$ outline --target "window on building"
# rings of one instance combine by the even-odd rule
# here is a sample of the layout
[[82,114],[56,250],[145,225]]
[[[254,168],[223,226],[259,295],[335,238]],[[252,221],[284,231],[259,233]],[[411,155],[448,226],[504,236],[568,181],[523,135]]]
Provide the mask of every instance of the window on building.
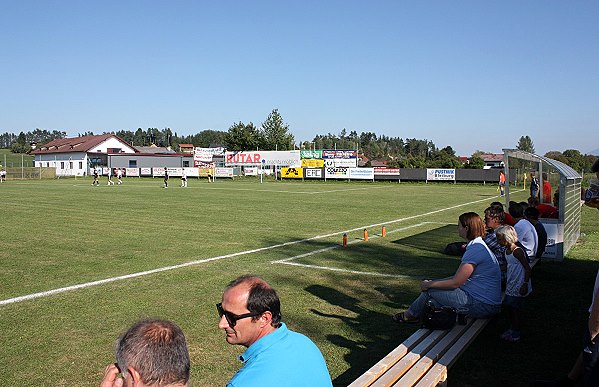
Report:
[[64,162],[61,162],[60,165],[61,165],[61,169],[64,169]]
[[129,160],[129,168],[137,168],[137,160]]
[[72,169],[73,169],[73,162],[69,162],[69,168]]
[[183,167],[189,167],[189,161],[185,161],[184,159],[183,163]]
[[80,170],[83,169],[83,163],[81,160],[79,163],[79,168]]

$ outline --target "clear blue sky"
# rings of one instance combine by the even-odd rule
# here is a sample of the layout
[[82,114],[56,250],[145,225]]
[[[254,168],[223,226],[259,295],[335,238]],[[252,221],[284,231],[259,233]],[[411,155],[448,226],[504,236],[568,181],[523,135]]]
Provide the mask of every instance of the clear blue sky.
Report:
[[578,149],[585,153],[599,148],[599,1],[321,1],[65,1],[0,0],[0,132],[32,131],[36,128],[65,131],[69,134],[169,127],[180,135],[211,129],[226,131],[235,121],[260,125],[274,108],[278,108],[297,141],[310,140],[317,134],[339,133],[343,128],[392,136],[432,140],[440,148],[451,144],[459,155],[469,155],[477,149],[494,152],[515,147],[521,135],[530,135],[539,154],[552,150]]

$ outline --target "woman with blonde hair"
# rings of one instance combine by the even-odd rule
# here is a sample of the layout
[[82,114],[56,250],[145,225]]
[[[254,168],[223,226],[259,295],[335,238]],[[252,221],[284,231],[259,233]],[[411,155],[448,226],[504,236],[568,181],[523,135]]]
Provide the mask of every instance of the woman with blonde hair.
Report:
[[501,272],[497,259],[484,242],[482,238],[486,234],[485,226],[479,215],[473,212],[468,212],[459,216],[458,223],[458,234],[468,241],[461,263],[453,277],[435,280],[423,280],[420,285],[422,293],[411,305],[407,311],[398,313],[393,316],[393,320],[398,323],[418,323],[427,302],[431,301],[437,307],[446,306],[456,308],[459,312],[475,318],[485,318],[499,313],[501,309]]

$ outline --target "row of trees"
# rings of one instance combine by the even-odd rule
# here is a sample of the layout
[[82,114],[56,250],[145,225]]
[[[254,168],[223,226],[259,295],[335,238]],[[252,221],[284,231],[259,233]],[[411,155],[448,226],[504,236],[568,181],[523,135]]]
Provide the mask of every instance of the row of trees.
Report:
[[[267,150],[314,149],[357,149],[370,160],[385,161],[389,167],[410,168],[481,168],[486,164],[481,156],[485,151],[476,151],[465,165],[457,156],[451,145],[438,150],[433,142],[425,139],[391,137],[370,132],[359,133],[344,129],[337,135],[329,133],[325,135],[316,135],[312,140],[296,144],[293,136],[278,110],[274,109],[258,128],[252,122],[246,123],[241,122],[235,123],[226,131],[205,130],[193,135],[180,136],[169,128],[149,128],[145,130],[138,128],[135,132],[127,130],[112,132],[133,146],[145,146],[154,145],[176,149],[181,144],[192,144],[197,147],[206,147],[223,146],[232,151],[238,151],[258,149]],[[31,132],[16,134],[8,133],[0,134],[0,148],[9,148],[16,153],[25,153],[29,151],[31,142],[42,144],[58,138],[66,138],[66,132],[35,129]],[[583,155],[577,150],[567,150],[562,153],[558,151],[549,152],[544,156],[561,161],[578,171],[587,172],[597,157],[590,155]],[[535,153],[533,141],[529,136],[521,136],[516,148],[531,153]],[[79,136],[93,135],[93,132],[83,132]]]

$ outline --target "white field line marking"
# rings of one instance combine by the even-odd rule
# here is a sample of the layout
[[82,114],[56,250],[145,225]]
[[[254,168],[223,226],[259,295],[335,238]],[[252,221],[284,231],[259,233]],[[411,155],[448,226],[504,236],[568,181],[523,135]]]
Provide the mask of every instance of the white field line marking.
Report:
[[[281,260],[272,261],[271,264],[283,264],[307,268],[333,271],[354,274],[376,276],[409,279],[415,279],[418,277],[405,275],[396,275],[372,272],[368,272],[345,269],[338,268],[327,266],[322,266],[292,262],[291,261],[300,258],[318,254],[327,251],[340,248],[343,245],[336,245],[316,250]],[[428,224],[441,224],[445,225],[448,223],[440,222],[422,222],[417,224],[394,230],[387,231],[387,234],[404,231],[413,228],[419,227]],[[348,242],[348,245],[358,243],[363,241],[363,239],[359,239]],[[374,235],[369,238],[371,239],[383,237],[380,235]]]
[[359,227],[349,230],[320,235],[299,240],[287,242],[270,246],[209,258],[200,260],[196,260],[181,264],[164,267],[146,271],[89,282],[51,290],[3,300],[0,300],[0,306],[4,305],[38,298],[65,292],[104,284],[117,281],[138,277],[200,264],[212,261],[250,254],[305,242],[334,236],[371,227],[400,222],[425,216],[456,208],[489,200],[488,198],[478,200],[441,209],[422,214],[380,223]]

